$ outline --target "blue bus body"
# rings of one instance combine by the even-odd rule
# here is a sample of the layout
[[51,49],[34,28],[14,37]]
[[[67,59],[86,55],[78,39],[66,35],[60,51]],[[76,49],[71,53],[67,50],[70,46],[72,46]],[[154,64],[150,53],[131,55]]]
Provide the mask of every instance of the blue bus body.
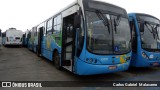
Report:
[[[28,37],[28,43],[27,48],[32,51],[33,50],[32,46],[33,47],[32,43],[33,45],[32,41],[33,42],[31,38],[31,37],[32,36]],[[30,31],[30,33],[31,33],[31,32]]]
[[27,47],[28,43],[28,38],[24,38],[24,46]]
[[[33,28],[36,28],[35,31],[31,30],[31,37],[29,38],[28,47],[31,51],[32,50],[37,53],[38,56],[42,56],[46,58],[51,61],[53,61],[57,69],[64,68],[76,74],[81,75],[87,75],[100,74],[111,73],[120,71],[124,71],[128,69],[130,64],[131,54],[132,54],[130,46],[131,36],[128,17],[125,9],[106,3],[102,2],[86,0],[79,0],[69,6],[59,13],[36,26]],[[103,10],[103,7],[101,11],[96,12],[95,4],[96,6],[100,5],[111,8],[111,10]],[[111,24],[106,26],[106,22],[113,23],[115,18],[117,18],[117,23],[119,20],[119,25],[117,24],[114,28]],[[94,12],[87,12],[87,10],[91,10]],[[91,25],[94,29],[89,29]],[[77,20],[79,24],[75,25]],[[90,23],[90,26],[87,26],[87,23]],[[96,16],[97,20],[93,20]],[[110,20],[106,21],[107,17]],[[89,6],[87,3],[90,3],[90,8]],[[110,38],[106,40],[107,36]],[[92,18],[88,17],[92,15]],[[92,21],[86,21],[90,19]],[[125,39],[123,35],[126,35]],[[108,11],[111,12],[112,13],[108,13]],[[103,26],[103,28],[100,27]]]
[[37,39],[38,41],[37,35],[37,31],[36,27],[34,27],[29,31],[28,36],[26,39],[28,43],[28,49],[34,52],[37,52],[37,44],[38,46]]
[[23,46],[28,48],[28,45],[30,32],[29,30],[26,30],[24,34],[23,35]]
[[23,47],[27,47],[28,43],[26,42],[28,42],[26,34],[27,33],[23,34],[23,41],[22,39],[23,43]]
[[[150,23],[154,25],[156,25],[160,24],[160,21],[156,18],[150,15],[137,13],[129,13],[131,14],[127,14],[129,15],[130,25],[131,27],[133,40],[132,45],[132,51],[133,51],[132,55],[131,64],[129,65],[136,67],[147,67],[156,66],[160,65],[160,48],[159,46],[160,44],[158,40],[158,35],[155,39],[151,39],[151,38],[155,38],[152,36],[156,36],[157,34],[156,32],[155,35],[151,35],[147,33],[149,29],[150,28],[146,28],[151,26],[149,26]],[[149,45],[149,42],[153,41],[151,40],[156,40],[155,45],[153,45],[153,43]],[[157,29],[155,30],[159,30],[158,28],[159,28],[158,26]],[[145,28],[140,28],[140,27],[144,27]],[[145,30],[140,30],[143,29]],[[145,35],[147,36],[144,36]],[[150,38],[150,41],[149,39]],[[142,41],[143,40],[145,41]]]

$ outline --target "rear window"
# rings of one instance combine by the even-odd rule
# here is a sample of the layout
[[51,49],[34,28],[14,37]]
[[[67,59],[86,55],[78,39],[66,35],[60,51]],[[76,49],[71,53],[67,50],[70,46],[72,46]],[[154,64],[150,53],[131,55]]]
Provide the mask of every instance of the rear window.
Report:
[[16,39],[20,39],[20,37],[16,37]]

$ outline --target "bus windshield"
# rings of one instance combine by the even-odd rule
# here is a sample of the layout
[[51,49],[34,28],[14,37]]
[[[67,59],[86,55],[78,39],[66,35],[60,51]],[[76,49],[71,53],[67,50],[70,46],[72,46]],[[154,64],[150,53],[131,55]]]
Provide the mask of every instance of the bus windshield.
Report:
[[160,38],[159,34],[160,30],[160,25],[159,27],[160,22],[156,19],[148,16],[139,16],[139,19],[144,22],[144,32],[141,32],[141,38],[142,48],[148,51],[158,51],[156,50],[160,51],[160,46],[159,48],[160,44],[159,46],[160,42]]
[[[122,16],[121,20],[120,20],[118,25],[116,26],[113,27],[115,27],[114,30],[114,49],[116,54],[120,54],[128,52],[130,49],[130,41],[131,43],[130,39],[131,41],[130,29],[129,25],[128,20],[127,18],[123,18]],[[112,16],[113,20],[119,17],[117,16]],[[115,25],[115,21],[114,24]]]
[[[87,29],[87,46],[88,50],[94,53],[99,54],[122,54],[126,53],[130,51],[130,42],[131,38],[130,33],[130,29],[129,25],[128,20],[127,18],[121,17],[118,24],[116,26],[114,20],[117,19],[118,16],[107,13],[102,13],[104,14],[100,15],[106,18],[108,23],[107,25],[105,23],[104,20],[103,20],[98,16],[96,12],[90,11],[86,11]],[[107,26],[108,25],[109,25],[109,27]]]

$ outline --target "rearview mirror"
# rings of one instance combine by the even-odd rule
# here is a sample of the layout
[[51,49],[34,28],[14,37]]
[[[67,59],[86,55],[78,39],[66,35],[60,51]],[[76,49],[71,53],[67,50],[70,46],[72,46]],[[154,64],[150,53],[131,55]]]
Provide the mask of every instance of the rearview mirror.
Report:
[[144,23],[140,23],[140,32],[144,32]]
[[81,19],[80,15],[75,15],[74,20],[74,27],[76,28],[80,28],[81,24]]

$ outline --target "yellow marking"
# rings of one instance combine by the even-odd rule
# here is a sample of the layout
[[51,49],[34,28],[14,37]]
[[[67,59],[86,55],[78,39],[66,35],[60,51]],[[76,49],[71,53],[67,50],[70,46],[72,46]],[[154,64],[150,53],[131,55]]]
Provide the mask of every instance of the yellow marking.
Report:
[[121,64],[126,62],[125,57],[126,59],[126,55],[121,55],[120,58],[120,62]]
[[47,40],[46,41],[48,42],[46,43],[47,45],[48,50],[50,48],[51,40],[50,38],[52,37],[48,36],[47,35]]

